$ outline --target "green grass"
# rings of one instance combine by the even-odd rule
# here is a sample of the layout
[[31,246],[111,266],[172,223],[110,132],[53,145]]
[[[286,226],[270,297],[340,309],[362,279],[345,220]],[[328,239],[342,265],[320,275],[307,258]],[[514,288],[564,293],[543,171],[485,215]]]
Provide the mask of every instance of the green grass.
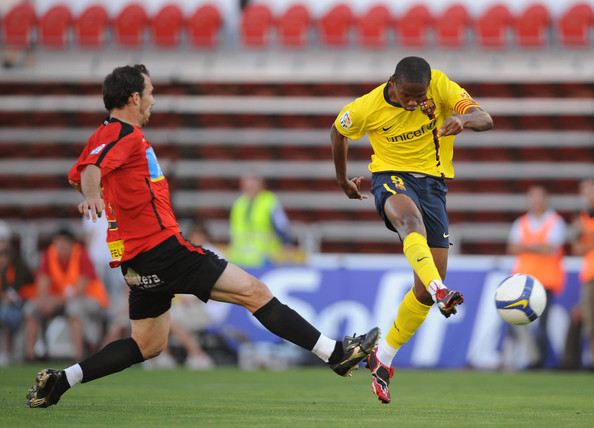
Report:
[[147,371],[137,367],[87,384],[79,385],[63,396],[59,404],[46,409],[29,409],[25,407],[25,396],[40,366],[18,366],[0,369],[0,427],[166,427],[236,426],[313,427],[381,427],[385,426],[414,427],[448,426],[457,427],[594,427],[594,375],[590,373],[533,372],[515,373],[495,373],[464,371],[398,371],[392,382],[392,404],[382,406],[370,391],[368,373],[362,369],[354,373],[352,378],[342,378],[323,368],[298,369],[281,372],[264,371],[246,372],[233,368],[223,368],[208,372],[194,372],[185,370]]

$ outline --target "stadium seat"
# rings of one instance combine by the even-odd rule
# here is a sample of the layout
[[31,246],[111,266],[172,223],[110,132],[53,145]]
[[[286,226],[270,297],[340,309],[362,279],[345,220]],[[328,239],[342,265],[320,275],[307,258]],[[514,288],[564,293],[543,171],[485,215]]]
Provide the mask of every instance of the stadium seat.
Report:
[[20,3],[13,8],[3,17],[1,26],[2,34],[2,42],[4,46],[15,48],[26,48],[32,45],[33,41],[33,31],[37,23],[36,13],[33,7],[30,3]]
[[150,28],[152,41],[155,46],[162,47],[175,47],[179,45],[180,39],[180,34],[182,29],[185,25],[185,21],[182,10],[178,5],[172,4],[167,4],[151,19]]
[[127,5],[118,15],[113,22],[114,36],[115,42],[119,47],[134,48],[138,48],[143,45],[148,22],[147,14],[143,6],[137,3]]
[[191,46],[198,47],[214,47],[218,42],[218,38],[222,23],[222,18],[219,10],[214,4],[206,4],[199,7],[191,17],[187,20],[187,31],[188,41]]
[[320,18],[318,28],[319,39],[322,45],[335,47],[346,46],[349,42],[349,37],[351,26],[353,22],[353,13],[350,7],[345,4],[338,4],[329,10]]
[[494,49],[502,49],[506,47],[508,43],[508,30],[512,23],[512,16],[508,8],[505,4],[497,4],[487,9],[478,19],[475,31],[477,42],[480,47]]
[[68,7],[61,5],[57,5],[52,7],[40,18],[38,28],[38,36],[40,45],[50,48],[65,48],[69,42],[69,33],[72,23],[72,15]]
[[395,24],[395,29],[398,43],[403,46],[410,47],[423,47],[427,45],[427,37],[429,29],[432,24],[432,17],[428,8],[424,5],[416,5],[400,16]]
[[372,7],[362,16],[357,21],[357,32],[359,44],[362,46],[370,48],[382,48],[386,46],[388,42],[388,30],[390,26],[391,19],[390,12],[385,5],[377,5]]
[[109,18],[106,9],[100,5],[92,5],[85,10],[75,19],[74,26],[74,38],[77,45],[86,48],[101,48],[105,45],[106,41],[107,28],[109,24]]
[[308,34],[310,29],[311,17],[307,8],[301,4],[294,4],[286,10],[282,16],[278,19],[277,26],[278,41],[281,46],[286,47],[305,47],[308,42]]
[[461,48],[467,45],[467,31],[470,23],[469,14],[465,6],[460,4],[454,4],[445,10],[440,16],[436,17],[434,26],[437,44],[442,47],[453,48]]
[[515,42],[518,46],[526,48],[536,48],[546,46],[548,43],[547,37],[550,23],[550,18],[548,10],[543,4],[535,4],[528,7],[521,13],[515,17],[513,25],[514,30]]
[[240,19],[240,35],[243,46],[261,48],[266,47],[270,41],[270,34],[273,23],[272,13],[269,7],[263,4],[248,4],[244,9]]
[[560,45],[573,48],[582,48],[590,45],[590,35],[591,29],[594,24],[594,13],[592,7],[586,3],[580,3],[571,7],[562,14],[557,23],[557,34]]

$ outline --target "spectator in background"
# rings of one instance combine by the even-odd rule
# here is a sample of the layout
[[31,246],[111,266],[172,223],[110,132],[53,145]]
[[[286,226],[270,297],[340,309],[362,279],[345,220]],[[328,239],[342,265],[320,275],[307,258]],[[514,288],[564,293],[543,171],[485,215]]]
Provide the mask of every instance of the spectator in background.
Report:
[[278,262],[283,258],[284,246],[290,247],[291,241],[289,230],[289,220],[277,197],[273,192],[266,190],[263,179],[253,174],[249,174],[240,177],[240,189],[242,194],[235,202],[232,207],[230,217],[230,243],[228,251],[228,259],[233,263],[243,267],[261,267]]
[[90,336],[93,321],[97,322],[101,320],[109,304],[108,296],[103,284],[96,274],[92,263],[87,252],[82,245],[76,242],[73,234],[68,229],[62,229],[55,234],[49,247],[42,255],[36,282],[36,294],[35,298],[27,302],[24,308],[25,320],[25,357],[30,360],[35,360],[35,346],[42,323],[45,324],[56,316],[64,314],[68,319],[75,353],[74,358],[79,359],[85,355],[85,339],[98,346],[100,338]]
[[573,254],[584,257],[579,278],[582,285],[581,290],[581,310],[583,330],[587,337],[590,349],[590,367],[594,369],[594,179],[586,179],[580,183],[580,194],[587,203],[587,208],[580,212],[573,225],[578,234],[579,238],[572,243]]
[[225,256],[224,252],[219,248],[213,244],[211,235],[207,229],[206,225],[201,221],[197,220],[192,223],[188,234],[188,240],[195,245],[198,245],[211,251],[218,255],[220,258],[224,258]]
[[0,351],[0,366],[6,365],[11,363],[13,358],[13,336],[21,327],[23,319],[22,309],[23,303],[23,296],[21,292],[30,287],[33,282],[33,277],[29,268],[25,262],[21,259],[13,247],[10,240],[10,230],[5,222],[0,221],[0,324],[2,347]]
[[547,295],[547,304],[538,322],[538,330],[536,338],[538,351],[538,357],[528,368],[543,368],[546,362],[548,344],[547,325],[549,310],[554,293],[559,295],[565,286],[566,276],[563,264],[564,247],[566,232],[566,226],[563,218],[548,206],[548,194],[545,188],[541,186],[532,186],[527,190],[528,212],[520,217],[513,223],[508,240],[507,253],[516,255],[516,260],[512,274],[521,273],[533,276],[543,284]]

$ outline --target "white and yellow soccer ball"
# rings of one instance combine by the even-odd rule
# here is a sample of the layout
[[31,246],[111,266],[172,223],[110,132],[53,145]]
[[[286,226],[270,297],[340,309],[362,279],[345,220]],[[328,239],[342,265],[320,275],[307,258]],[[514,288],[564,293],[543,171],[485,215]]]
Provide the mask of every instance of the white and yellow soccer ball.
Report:
[[547,302],[547,298],[545,290],[542,284],[535,278],[529,275],[519,273],[509,277],[502,281],[496,290],[495,295],[495,302],[497,311],[502,319],[511,324],[518,325],[523,325],[531,323],[539,317],[545,309]]

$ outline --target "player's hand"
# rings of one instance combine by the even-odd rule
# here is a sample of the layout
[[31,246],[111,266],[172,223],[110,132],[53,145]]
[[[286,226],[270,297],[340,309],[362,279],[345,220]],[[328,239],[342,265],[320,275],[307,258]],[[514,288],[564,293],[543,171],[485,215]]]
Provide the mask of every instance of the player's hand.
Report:
[[438,137],[442,137],[447,136],[456,135],[463,131],[464,128],[462,120],[456,116],[450,116],[446,118],[438,133]]
[[360,193],[361,183],[365,178],[361,176],[362,177],[356,177],[352,179],[348,180],[341,186],[346,195],[351,199],[356,199],[361,200],[369,197]]
[[78,205],[78,210],[81,214],[85,216],[87,220],[92,219],[93,222],[96,222],[97,218],[101,217],[102,213],[105,208],[105,203],[101,197],[92,198],[88,197]]

